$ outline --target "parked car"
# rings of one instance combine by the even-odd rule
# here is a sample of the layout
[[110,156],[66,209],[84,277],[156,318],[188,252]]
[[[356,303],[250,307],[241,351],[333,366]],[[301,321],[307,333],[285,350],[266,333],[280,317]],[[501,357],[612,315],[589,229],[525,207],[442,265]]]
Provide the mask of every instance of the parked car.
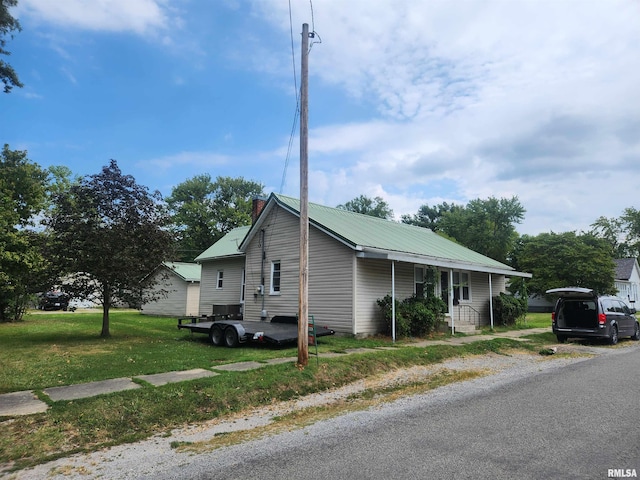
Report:
[[60,310],[67,311],[69,307],[69,303],[70,299],[69,295],[59,291],[49,291],[44,294],[40,299],[39,308],[43,310]]
[[622,299],[614,296],[599,296],[591,289],[576,287],[567,287],[547,290],[547,295],[555,295],[559,296],[552,313],[552,329],[559,342],[564,342],[570,337],[607,339],[611,345],[615,345],[620,337],[629,337],[635,340],[640,340],[640,327],[635,316],[636,310],[628,307]]

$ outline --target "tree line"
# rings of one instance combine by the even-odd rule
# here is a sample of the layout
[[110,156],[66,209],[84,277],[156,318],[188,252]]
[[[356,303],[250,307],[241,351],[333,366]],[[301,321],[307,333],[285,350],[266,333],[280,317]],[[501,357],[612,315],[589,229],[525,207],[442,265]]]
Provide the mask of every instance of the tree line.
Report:
[[[6,144],[0,155],[0,321],[19,320],[35,294],[63,284],[66,292],[77,298],[90,298],[103,305],[103,336],[109,336],[109,310],[116,300],[138,305],[154,298],[144,295],[163,295],[163,289],[140,288],[143,281],[152,282],[150,273],[164,261],[191,261],[233,228],[251,223],[252,198],[265,195],[263,184],[242,178],[222,177],[213,178],[208,174],[197,175],[175,186],[166,198],[137,183],[133,177],[122,172],[114,159],[99,172],[82,178],[74,177],[69,168],[57,166],[44,169],[29,159],[26,151],[12,150]],[[637,257],[640,246],[640,212],[630,206],[619,218],[597,218],[587,232],[542,233],[534,236],[517,234],[516,225],[522,222],[526,212],[516,196],[509,198],[474,199],[463,205],[444,203],[433,206],[423,204],[415,215],[402,215],[401,222],[426,228],[487,256],[533,275],[532,279],[512,283],[513,290],[522,294],[543,295],[546,289],[568,285],[589,287],[603,293],[614,292],[614,258]],[[393,211],[382,198],[362,195],[336,207],[393,221]]]

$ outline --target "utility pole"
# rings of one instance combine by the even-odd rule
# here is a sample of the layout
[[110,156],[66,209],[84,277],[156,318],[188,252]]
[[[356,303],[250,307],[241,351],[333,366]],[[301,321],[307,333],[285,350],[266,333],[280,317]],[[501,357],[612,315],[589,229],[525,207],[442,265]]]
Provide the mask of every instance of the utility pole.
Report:
[[298,340],[298,366],[305,367],[308,363],[308,237],[309,233],[308,210],[308,79],[308,62],[309,26],[305,22],[302,26],[301,68],[300,117],[300,238],[299,295]]

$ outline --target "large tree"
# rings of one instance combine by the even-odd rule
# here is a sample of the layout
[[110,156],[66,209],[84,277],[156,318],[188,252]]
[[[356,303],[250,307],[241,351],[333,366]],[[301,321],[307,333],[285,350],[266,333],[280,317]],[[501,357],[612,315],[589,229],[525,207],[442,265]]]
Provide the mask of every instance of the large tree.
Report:
[[166,199],[171,215],[171,223],[178,239],[178,255],[181,260],[190,261],[209,247],[230,230],[236,227],[251,224],[252,197],[263,195],[263,185],[253,181],[248,181],[243,178],[219,177],[213,182],[209,174],[202,174],[189,179],[174,187],[170,196]]
[[591,225],[592,229],[591,233],[607,241],[611,247],[613,258],[637,258],[640,254],[640,212],[632,206],[624,210],[623,215],[617,218],[609,218],[601,216]]
[[[17,0],[0,0],[0,55],[10,55],[10,53],[6,48],[7,37],[13,39],[13,31],[20,31],[21,27],[19,21],[10,14],[9,8],[17,6]],[[9,93],[13,86],[21,87],[23,86],[13,68],[7,63],[0,58],[0,79],[4,85],[4,92]]]
[[551,232],[532,236],[525,235],[520,238],[519,243],[514,255],[514,265],[518,270],[530,272],[534,275],[527,283],[528,292],[533,295],[544,296],[547,289],[573,286],[590,288],[602,294],[615,294],[614,279],[615,266],[607,242],[588,233],[579,235],[574,232],[556,233]]
[[115,160],[111,160],[110,164],[102,169],[101,173],[89,176],[56,195],[55,204],[44,223],[49,227],[53,242],[50,259],[60,272],[67,274],[63,280],[64,289],[75,297],[97,299],[101,302],[103,310],[102,337],[110,336],[109,311],[115,299],[141,302],[141,281],[157,266],[172,256],[173,237],[167,229],[168,218],[159,192],[150,193],[146,187],[137,184],[133,177],[122,173]]
[[394,217],[393,211],[385,200],[378,196],[373,199],[364,195],[361,195],[343,204],[338,205],[336,208],[362,214],[390,220]]
[[421,206],[417,215],[411,216],[406,215],[401,218],[403,222],[429,228],[448,237],[469,248],[501,262],[508,263],[510,254],[518,237],[515,227],[515,223],[520,223],[524,217],[525,210],[516,196],[509,199],[491,197],[487,199],[476,199],[471,201],[465,206],[460,206],[444,203],[435,207]]
[[26,307],[34,277],[43,269],[43,260],[40,250],[33,241],[33,237],[27,229],[33,222],[34,215],[40,212],[45,204],[46,196],[47,174],[41,167],[28,159],[26,151],[13,151],[5,144],[0,154],[0,321],[12,321],[20,319]]
[[451,212],[465,208],[461,206],[444,202],[442,204],[432,207],[427,204],[422,205],[419,209],[417,214],[411,215],[406,214],[401,217],[402,224],[404,223],[430,229],[435,232],[439,232],[443,229],[440,228],[440,222],[445,215]]

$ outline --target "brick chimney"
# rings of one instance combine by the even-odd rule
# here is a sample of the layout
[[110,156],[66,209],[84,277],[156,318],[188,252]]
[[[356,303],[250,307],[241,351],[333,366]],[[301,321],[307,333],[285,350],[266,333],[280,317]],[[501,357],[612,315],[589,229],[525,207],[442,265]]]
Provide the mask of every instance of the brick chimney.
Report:
[[266,198],[257,196],[252,199],[252,212],[251,216],[252,220],[252,225],[256,221],[263,209],[266,204]]

